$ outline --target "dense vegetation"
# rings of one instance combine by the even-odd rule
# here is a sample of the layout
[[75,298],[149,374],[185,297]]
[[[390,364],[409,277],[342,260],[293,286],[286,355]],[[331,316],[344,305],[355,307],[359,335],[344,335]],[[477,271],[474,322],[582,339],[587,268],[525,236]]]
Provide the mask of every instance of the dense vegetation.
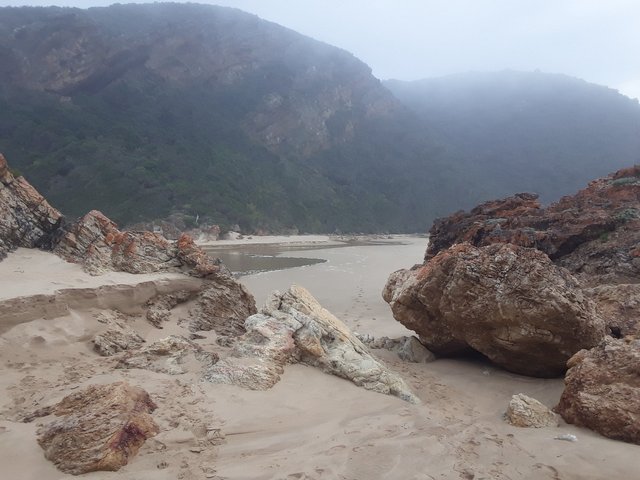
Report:
[[482,182],[487,192],[499,196],[519,191],[537,192],[545,201],[556,200],[558,196],[584,187],[588,181],[625,166],[640,162],[640,107],[637,100],[628,98],[609,88],[592,84],[565,75],[505,71],[488,73],[469,73],[412,82],[388,81],[384,84],[407,106],[420,115],[426,131],[437,132],[444,143],[454,146],[467,173]]
[[96,207],[123,224],[165,217],[175,212],[225,226],[237,223],[245,230],[297,228],[309,232],[356,231],[424,231],[433,218],[488,198],[523,190],[538,190],[550,197],[570,192],[590,178],[638,160],[638,105],[609,90],[570,79],[533,74],[500,74],[472,88],[478,80],[389,85],[407,108],[372,76],[368,67],[348,53],[235,10],[204,6],[166,4],[89,9],[25,8],[0,9],[0,150],[53,204],[72,216]]

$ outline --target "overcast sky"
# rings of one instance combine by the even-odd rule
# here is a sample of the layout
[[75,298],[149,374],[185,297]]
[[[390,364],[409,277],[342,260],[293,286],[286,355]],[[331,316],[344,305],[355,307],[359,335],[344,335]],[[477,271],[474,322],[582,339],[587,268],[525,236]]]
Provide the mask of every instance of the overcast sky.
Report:
[[[640,98],[640,0],[230,0],[206,1],[199,2],[236,7],[350,51],[371,66],[375,75],[382,79],[393,78],[408,80],[438,76],[468,71],[491,71],[507,69],[564,73],[618,89],[628,96]],[[113,0],[0,0],[0,5],[47,5],[52,4],[83,7],[109,5]]]

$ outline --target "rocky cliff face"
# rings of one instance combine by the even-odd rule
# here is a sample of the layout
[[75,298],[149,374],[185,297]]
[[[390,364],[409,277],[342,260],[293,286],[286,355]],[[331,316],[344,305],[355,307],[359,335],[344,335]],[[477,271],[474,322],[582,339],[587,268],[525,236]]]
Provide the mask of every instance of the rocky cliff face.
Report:
[[21,176],[16,178],[11,172],[3,155],[0,153],[0,261],[4,258],[8,252],[18,247],[34,248],[39,247],[51,247],[55,241],[56,233],[63,220],[62,214],[54,208]]

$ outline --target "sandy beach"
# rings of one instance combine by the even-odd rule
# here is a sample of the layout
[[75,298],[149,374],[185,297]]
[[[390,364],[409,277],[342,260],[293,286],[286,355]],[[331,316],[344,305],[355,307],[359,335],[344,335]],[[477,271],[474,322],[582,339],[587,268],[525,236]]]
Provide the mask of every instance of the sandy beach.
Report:
[[[21,297],[35,301],[39,296],[56,297],[56,291],[65,290],[67,310],[32,309],[31,318],[17,315],[0,329],[0,456],[4,478],[50,480],[68,478],[45,459],[35,437],[39,422],[22,423],[22,417],[36,409],[53,403],[81,386],[124,379],[147,390],[159,407],[153,415],[162,433],[146,442],[136,458],[118,472],[99,472],[82,475],[89,479],[342,479],[346,480],[387,479],[638,479],[637,446],[610,440],[588,430],[560,423],[558,428],[527,429],[510,426],[502,417],[512,394],[523,392],[552,407],[557,403],[563,386],[562,379],[543,380],[510,374],[478,359],[440,359],[427,365],[402,362],[394,352],[373,350],[390,368],[402,374],[421,401],[420,406],[360,388],[347,381],[303,365],[288,365],[280,382],[268,391],[253,391],[202,382],[196,371],[174,376],[137,369],[115,370],[113,359],[100,357],[92,351],[90,340],[103,327],[101,320],[122,310],[128,313],[127,322],[149,342],[173,333],[186,334],[179,322],[181,308],[172,311],[172,321],[159,331],[135,313],[135,307],[155,290],[186,288],[181,275],[141,275],[111,274],[94,278],[48,253],[19,249],[0,264],[0,306]],[[395,320],[379,294],[390,272],[420,262],[426,246],[426,238],[396,237],[387,244],[336,246],[332,239],[312,238],[313,250],[287,249],[286,256],[323,258],[323,263],[244,276],[240,278],[261,304],[272,289],[285,290],[292,283],[303,285],[327,308],[356,332],[391,337],[411,334]],[[204,332],[198,343],[205,348],[215,346],[215,332]],[[561,434],[575,434],[577,443],[553,439]],[[216,441],[206,441],[206,432],[221,431]],[[305,246],[304,239],[296,239],[296,245]],[[271,246],[283,244],[274,237]],[[102,287],[117,288],[117,294]]]

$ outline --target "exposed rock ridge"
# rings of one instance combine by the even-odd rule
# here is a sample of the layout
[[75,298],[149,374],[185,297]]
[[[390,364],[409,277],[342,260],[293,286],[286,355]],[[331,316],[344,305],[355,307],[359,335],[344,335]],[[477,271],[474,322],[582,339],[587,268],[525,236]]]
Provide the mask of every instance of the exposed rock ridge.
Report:
[[284,366],[288,363],[301,362],[346,379],[366,389],[395,396],[412,403],[420,403],[399,375],[393,372],[372,356],[365,345],[338,319],[322,307],[304,288],[294,285],[286,293],[273,292],[260,313],[249,317],[245,323],[246,332],[234,345],[231,356],[218,362],[206,376],[207,380],[217,383],[231,383],[254,389],[266,389],[278,382]]
[[19,247],[34,248],[38,247],[50,248],[54,241],[55,235],[63,220],[62,214],[50,205],[23,177],[17,177],[11,172],[4,156],[0,153],[0,260],[4,259],[7,253]]
[[476,246],[484,246],[495,243],[509,243],[541,250],[555,262],[581,277],[581,281],[587,285],[606,283],[638,283],[640,275],[640,166],[634,166],[593,181],[584,189],[573,195],[567,196],[546,208],[542,208],[534,194],[519,194],[505,199],[486,202],[468,212],[458,212],[448,217],[436,220],[430,231],[430,241],[425,260],[432,258],[438,253],[456,243],[468,242]]

